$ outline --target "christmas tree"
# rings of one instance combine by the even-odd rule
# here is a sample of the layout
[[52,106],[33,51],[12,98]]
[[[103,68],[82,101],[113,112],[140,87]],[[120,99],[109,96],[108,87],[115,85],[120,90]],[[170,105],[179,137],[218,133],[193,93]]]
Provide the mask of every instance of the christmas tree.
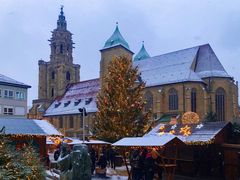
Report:
[[143,114],[143,109],[146,102],[143,98],[143,91],[145,84],[141,79],[138,72],[138,68],[132,66],[131,60],[124,57],[116,57],[109,63],[108,70],[108,74],[104,77],[104,81],[101,90],[98,95],[97,100],[98,112],[96,113],[95,128],[95,132],[97,137],[110,142],[114,142],[124,137],[139,136],[143,135],[147,125],[148,120],[150,117],[150,112]]
[[27,179],[36,180],[45,179],[45,170],[43,164],[40,162],[39,155],[34,148],[30,145],[26,145],[21,149],[20,154],[21,152],[21,160],[20,160],[23,167],[24,165],[25,169],[25,176]]
[[36,180],[45,179],[45,171],[43,166],[39,160],[38,161],[38,156],[33,148],[29,146],[24,147],[22,150],[16,150],[9,139],[9,138],[4,135],[0,135],[0,179],[12,180],[17,179],[31,179]]

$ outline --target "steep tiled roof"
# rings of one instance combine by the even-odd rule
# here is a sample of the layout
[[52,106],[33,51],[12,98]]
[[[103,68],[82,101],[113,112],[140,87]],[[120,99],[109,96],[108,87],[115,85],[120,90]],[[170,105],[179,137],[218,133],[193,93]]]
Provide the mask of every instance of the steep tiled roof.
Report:
[[209,44],[205,44],[207,45],[203,45],[181,50],[161,55],[149,58],[143,61],[134,61],[134,66],[138,66],[141,74],[142,79],[146,82],[147,87],[174,83],[185,82],[203,82],[202,78],[207,77],[225,77],[230,78],[230,77],[225,70],[219,61]]
[[[207,45],[203,45],[181,50],[161,55],[148,58],[144,60],[136,61],[133,62],[133,65],[139,67],[139,71],[141,75],[142,80],[146,82],[146,87],[170,84],[174,83],[187,82],[197,82],[204,83],[202,78],[209,77],[223,77],[230,78],[230,77],[225,70],[214,53],[209,44],[205,44]],[[100,87],[99,83],[99,79],[92,79],[94,80],[85,81],[73,84],[62,97],[56,99],[47,110],[45,116],[49,116],[65,114],[77,114],[79,113],[78,109],[84,107],[86,108],[87,112],[97,112],[96,102],[95,102],[97,93]]]
[[79,114],[79,110],[77,109],[85,107],[87,112],[95,112],[97,111],[96,102],[96,96],[98,92],[100,87],[99,84],[99,79],[91,79],[93,80],[84,81],[77,83],[72,84],[67,90],[65,94],[60,98],[55,99],[55,100],[46,111],[45,116],[63,115],[66,114]]
[[11,78],[4,75],[0,74],[0,84],[5,85],[17,86],[18,87],[29,88],[32,87],[28,85],[21,82],[15,80]]

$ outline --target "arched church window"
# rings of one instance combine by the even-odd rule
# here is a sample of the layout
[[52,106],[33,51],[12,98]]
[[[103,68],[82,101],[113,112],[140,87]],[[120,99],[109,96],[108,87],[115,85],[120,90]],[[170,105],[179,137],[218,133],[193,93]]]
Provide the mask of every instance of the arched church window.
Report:
[[60,48],[60,52],[62,55],[63,51],[63,45],[61,43]]
[[69,128],[74,128],[74,123],[73,116],[70,116],[69,123]]
[[149,91],[147,91],[144,96],[145,96],[146,102],[144,109],[146,111],[148,111],[153,108],[153,96],[151,92]]
[[54,97],[54,88],[52,88],[51,91],[51,96]]
[[66,76],[66,80],[68,80],[68,82],[71,78],[70,72],[68,71],[67,70]]
[[194,87],[191,91],[191,110],[192,112],[196,112],[196,90]]
[[173,88],[172,87],[169,91],[169,110],[178,110],[178,95],[177,91]]
[[217,119],[220,121],[224,121],[225,119],[225,92],[223,88],[219,88],[216,90],[215,99],[215,103],[217,104],[215,104]]
[[51,74],[51,79],[55,79],[55,72],[53,70]]
[[63,128],[63,117],[60,117],[59,120],[59,128]]

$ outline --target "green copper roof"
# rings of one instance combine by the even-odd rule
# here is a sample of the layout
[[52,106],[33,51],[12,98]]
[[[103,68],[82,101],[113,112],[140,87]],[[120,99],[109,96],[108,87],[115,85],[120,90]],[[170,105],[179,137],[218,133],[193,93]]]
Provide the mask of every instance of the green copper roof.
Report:
[[104,49],[113,47],[118,45],[122,45],[123,46],[129,50],[130,50],[130,49],[128,44],[122,36],[120,32],[118,27],[118,23],[117,22],[115,30],[111,37],[107,40],[103,48]]
[[144,41],[140,50],[136,55],[134,58],[134,61],[137,61],[145,59],[150,57],[150,56],[147,52],[144,46]]

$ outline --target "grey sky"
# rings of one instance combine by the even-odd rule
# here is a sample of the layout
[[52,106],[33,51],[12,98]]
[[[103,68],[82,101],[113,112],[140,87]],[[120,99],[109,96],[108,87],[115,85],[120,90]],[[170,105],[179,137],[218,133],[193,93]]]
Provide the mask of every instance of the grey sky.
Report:
[[76,44],[73,54],[75,63],[81,64],[80,77],[81,80],[95,78],[99,76],[99,68],[100,54],[99,49],[101,49],[114,30],[116,21],[118,21],[120,30],[124,38],[129,44],[130,48],[133,52],[137,53],[141,46],[141,42],[145,40],[145,46],[150,55],[153,56],[206,43],[210,44],[228,73],[238,81],[240,80],[240,64],[239,60],[240,50],[240,1],[228,0],[129,0],[60,0],[56,1],[42,0],[0,0],[0,44],[1,60],[0,73],[32,86],[33,87],[29,90],[28,103],[30,107],[32,99],[37,99],[38,89],[38,60],[42,59],[49,62],[50,49],[48,40],[51,36],[51,32],[56,26],[57,19],[60,11],[60,5],[64,5],[64,10],[69,29],[73,34],[73,40]]

